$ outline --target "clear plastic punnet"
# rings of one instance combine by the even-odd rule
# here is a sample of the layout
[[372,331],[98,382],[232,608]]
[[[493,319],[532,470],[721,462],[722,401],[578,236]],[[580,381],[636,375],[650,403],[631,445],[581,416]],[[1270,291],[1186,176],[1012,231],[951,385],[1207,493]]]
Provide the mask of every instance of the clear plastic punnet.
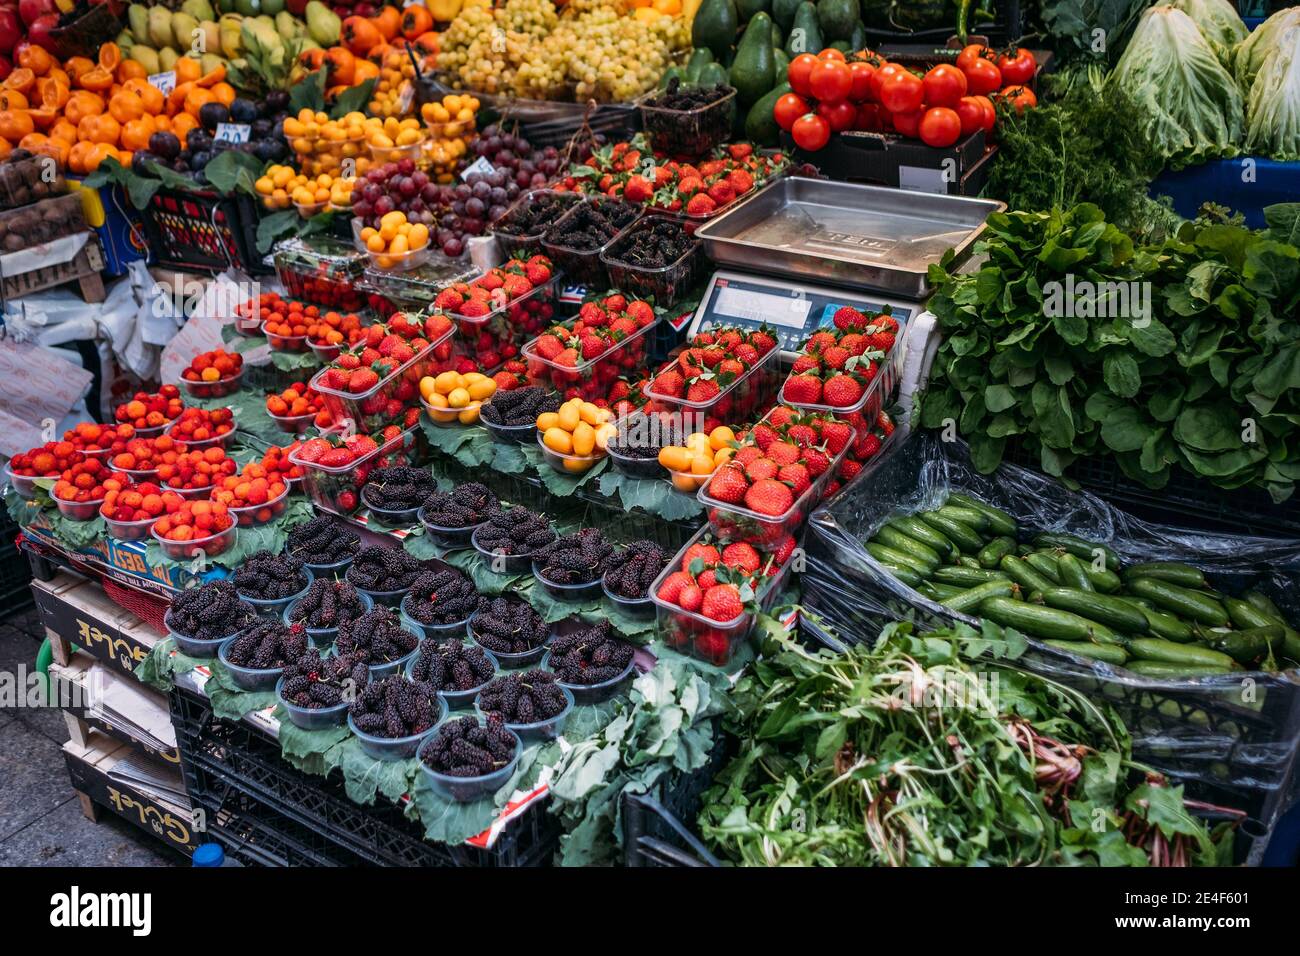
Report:
[[651,338],[648,334],[659,324],[657,319],[613,345],[598,357],[569,366],[541,356],[536,350],[536,339],[530,340],[522,349],[529,384],[550,388],[566,396],[579,394],[586,398],[601,398],[608,394],[610,387],[621,375],[642,365]]

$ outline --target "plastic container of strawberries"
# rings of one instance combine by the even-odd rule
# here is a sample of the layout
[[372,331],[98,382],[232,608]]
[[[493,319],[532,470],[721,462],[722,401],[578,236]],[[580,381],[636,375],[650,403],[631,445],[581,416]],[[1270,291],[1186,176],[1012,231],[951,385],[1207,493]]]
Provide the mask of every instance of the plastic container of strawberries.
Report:
[[[717,666],[728,665],[750,634],[755,620],[755,614],[745,612],[730,621],[719,622],[661,599],[657,595],[670,573],[681,569],[681,560],[687,549],[701,540],[711,530],[707,524],[699,530],[669,562],[648,591],[655,608],[657,634],[670,648]],[[759,586],[756,595],[758,610],[765,613],[771,610],[784,587],[791,565],[789,560]]]
[[341,240],[326,235],[294,239],[278,244],[273,257],[277,276],[291,298],[316,304],[327,310],[356,313],[367,307],[366,295],[358,286],[368,262],[366,255]]
[[800,403],[784,399],[785,379],[777,395],[782,403],[806,412],[817,412],[841,416],[860,412],[868,418],[873,418],[894,399],[902,371],[903,361],[903,349],[899,346],[904,334],[903,321],[894,316],[900,324],[894,345],[879,363],[875,377],[864,389],[858,401],[848,406],[834,406],[816,403]]
[[300,459],[298,449],[290,453],[289,461],[303,469],[302,486],[316,507],[345,517],[362,507],[360,492],[374,468],[409,463],[411,449],[414,444],[417,425],[390,440],[380,443],[377,448],[343,466],[331,467]]
[[600,356],[573,366],[564,366],[543,357],[536,350],[536,338],[529,340],[520,351],[525,361],[528,384],[550,388],[563,395],[576,386],[587,398],[605,397],[611,384],[624,372],[640,365],[653,338],[647,335],[659,325],[657,320],[633,333],[614,345]]
[[559,272],[554,272],[551,279],[519,297],[501,305],[483,316],[465,316],[450,312],[444,312],[456,325],[458,348],[489,374],[505,361],[518,355],[520,349],[528,340],[543,333],[554,317],[561,288]]
[[[774,402],[779,381],[779,348],[773,348],[713,398],[703,402],[695,402],[654,392],[653,383],[658,373],[652,374],[650,382],[642,390],[648,401],[646,410],[650,412],[666,411],[682,416],[685,431],[709,431],[718,424],[738,426],[751,420],[757,412]],[[661,366],[661,371],[672,366],[671,362]]]
[[[324,368],[311,379],[310,386],[321,395],[324,406],[336,424],[351,420],[357,433],[373,434],[392,422],[385,411],[390,399],[397,398],[406,407],[417,407],[419,394],[418,385],[420,378],[432,371],[437,350],[455,333],[454,325],[423,349],[363,393],[352,393],[340,391],[323,384],[328,370]],[[403,389],[404,384],[410,387]]]
[[581,204],[576,204],[556,220],[546,232],[542,242],[542,249],[557,268],[565,273],[570,283],[583,285],[595,289],[610,288],[610,281],[601,255],[637,224],[642,216],[641,208],[615,199],[594,197],[582,200],[600,211],[608,207],[626,207],[632,217],[602,244],[592,248],[575,248],[564,243],[559,239],[564,227],[575,214]]

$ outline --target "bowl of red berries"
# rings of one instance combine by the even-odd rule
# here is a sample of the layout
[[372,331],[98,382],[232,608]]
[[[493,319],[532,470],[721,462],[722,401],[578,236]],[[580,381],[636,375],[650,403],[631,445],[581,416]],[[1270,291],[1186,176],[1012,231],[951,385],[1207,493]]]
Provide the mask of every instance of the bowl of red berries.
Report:
[[235,426],[233,413],[230,408],[205,409],[192,407],[186,408],[166,433],[184,450],[200,450],[214,447],[227,448],[235,438]]
[[[72,520],[79,521],[93,520],[107,495],[105,482],[116,474],[99,459],[87,458],[65,470],[51,490],[51,496],[61,514]],[[126,476],[118,474],[118,485],[128,483]]]
[[105,482],[106,496],[99,509],[100,515],[104,518],[111,536],[124,541],[148,539],[151,526],[163,515],[177,512],[185,499],[176,492],[164,489],[155,482],[121,482],[114,477]]
[[114,417],[118,424],[128,424],[134,427],[136,437],[146,438],[159,436],[179,415],[185,407],[177,385],[163,385],[157,392],[150,393],[142,391],[136,392],[132,398],[116,407]]
[[15,456],[6,465],[6,475],[17,493],[23,498],[32,499],[38,490],[37,481],[41,479],[58,479],[64,471],[85,460],[85,456],[70,442],[61,441],[48,443]]
[[222,397],[238,391],[243,377],[243,359],[240,354],[218,349],[198,354],[181,374],[181,387],[188,396],[196,398],[213,398]]

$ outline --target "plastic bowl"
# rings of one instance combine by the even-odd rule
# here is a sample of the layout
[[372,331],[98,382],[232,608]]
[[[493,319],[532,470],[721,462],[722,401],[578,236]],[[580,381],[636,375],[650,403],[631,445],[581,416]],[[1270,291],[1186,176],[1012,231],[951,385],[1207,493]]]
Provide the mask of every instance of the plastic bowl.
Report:
[[326,206],[328,201],[315,202],[308,204],[301,204],[294,200],[293,204],[302,219],[309,219],[321,212]]
[[[553,740],[560,736],[564,726],[575,705],[575,700],[571,691],[566,687],[561,686],[561,690],[566,699],[566,706],[560,713],[546,720],[525,724],[505,722],[506,728],[514,732],[521,740],[526,742]],[[488,714],[481,707],[476,697],[475,704],[475,711],[484,720],[488,720]]]
[[526,553],[509,555],[486,550],[478,544],[478,527],[471,536],[471,543],[474,548],[485,561],[489,562],[489,568],[495,570],[494,562],[500,561],[502,567],[498,573],[514,574],[527,572],[531,569],[533,550]]
[[399,672],[406,672],[414,661],[419,651],[418,641],[416,647],[410,652],[392,661],[367,664],[371,680],[378,680]]
[[342,725],[346,722],[349,703],[345,701],[333,706],[320,708],[305,708],[289,703],[283,696],[284,675],[277,680],[275,687],[277,699],[294,725],[305,730],[319,730]]
[[[614,678],[594,685],[579,685],[558,681],[561,687],[570,690],[577,704],[599,703],[614,697],[635,671],[635,659],[633,659],[623,671]],[[541,668],[550,671],[551,651],[548,649],[541,662]]]
[[305,595],[311,584],[313,579],[312,573],[304,567],[303,572],[307,580],[303,587],[296,593],[286,598],[268,599],[257,599],[236,591],[237,596],[256,610],[259,615],[281,617],[288,606]]
[[398,738],[379,737],[360,731],[349,712],[346,722],[349,729],[357,738],[362,749],[368,756],[381,761],[392,761],[408,759],[416,754],[423,741],[430,736],[447,717],[448,711],[446,703],[440,698],[436,698],[439,710],[439,716],[430,729],[419,734]]
[[228,650],[239,636],[235,635],[220,644],[217,655],[218,659],[230,674],[232,681],[240,688],[247,691],[259,691],[274,687],[280,679],[284,670],[283,666],[265,669],[257,669],[235,665],[228,660]]
[[110,536],[120,541],[126,541],[143,540],[148,538],[150,529],[157,518],[151,517],[135,521],[119,521],[104,517]]
[[355,558],[354,554],[342,560],[331,564],[318,565],[305,562],[305,566],[309,569],[315,578],[339,578],[343,577]]
[[[511,730],[516,742],[516,749],[513,757],[506,765],[491,773],[475,777],[453,777],[433,770],[420,758],[420,766],[432,790],[443,798],[456,802],[471,802],[492,794],[504,786],[513,774],[523,749],[523,744],[518,734]],[[429,742],[421,741],[419,751]]]
[[[472,707],[477,694],[486,684],[500,673],[502,668],[497,656],[492,652],[482,649],[493,667],[493,675],[472,689],[461,691],[447,691],[439,690],[438,695],[446,704],[449,710],[458,710]],[[418,646],[405,667],[405,673],[410,677],[418,656]]]
[[604,457],[604,453],[595,453],[586,456],[556,452],[545,445],[539,433],[536,440],[546,462],[558,473],[567,475],[582,474],[588,471],[593,467]]
[[89,521],[98,516],[99,507],[103,504],[105,498],[90,500],[83,502],[68,501],[57,497],[51,493],[51,497],[61,514],[65,517],[75,521]]
[[374,252],[366,250],[372,267],[378,270],[393,272],[403,272],[412,270],[428,262],[431,247],[427,245],[419,249],[409,251],[404,253]]
[[633,617],[644,618],[654,617],[656,612],[654,603],[648,593],[645,598],[631,599],[617,595],[610,591],[606,585],[604,577],[600,580],[601,589],[607,599],[623,612]]
[[[331,646],[337,638],[339,628],[337,626],[330,628],[318,628],[304,627],[310,643],[319,648],[323,648]],[[282,613],[282,620],[286,625],[291,626],[295,623],[292,618],[292,611],[300,599],[296,598],[285,607]],[[358,591],[365,612],[373,608],[373,603],[368,595]]]
[[473,616],[466,625],[466,630],[472,642],[494,657],[502,670],[515,670],[535,665],[542,659],[553,636],[549,631],[545,641],[529,651],[516,653],[510,653],[491,650],[480,642],[473,626]]
[[164,614],[164,625],[169,635],[174,641],[179,651],[191,657],[200,658],[212,658],[216,656],[221,645],[242,633],[243,628],[223,637],[208,640],[192,638],[177,632],[170,622],[170,609]]
[[148,469],[128,469],[122,468],[117,470],[128,476],[132,483],[137,484],[148,482],[159,483],[157,478],[158,472],[158,468]]
[[631,477],[641,479],[657,479],[663,477],[665,470],[656,457],[644,458],[636,458],[619,453],[616,448],[607,446],[607,453],[615,470]]
[[236,541],[238,526],[232,522],[231,526],[224,531],[202,538],[179,541],[166,539],[159,535],[154,527],[150,527],[150,533],[159,544],[165,556],[173,561],[184,562],[196,556],[197,551],[208,557],[214,557],[230,549]]
[[[460,408],[442,408],[431,405],[421,397],[420,401],[425,413],[431,422],[440,427],[454,427],[472,425],[480,419],[479,414],[483,400],[474,400]],[[462,421],[460,416],[472,413],[471,421]]]
[[403,597],[408,593],[409,587],[391,591],[375,591],[363,588],[350,580],[349,574],[345,574],[343,578],[353,585],[360,592],[370,597],[375,605],[380,605],[394,608],[399,606]]
[[285,489],[277,496],[260,505],[249,505],[241,507],[228,506],[228,511],[234,516],[237,523],[242,527],[250,527],[266,523],[284,512],[287,507],[287,499],[291,490],[287,484]]
[[327,364],[334,361],[341,353],[341,345],[337,344],[321,344],[308,341],[309,347],[317,359],[323,364]]
[[237,428],[233,427],[224,434],[200,441],[187,441],[176,436],[172,436],[181,451],[203,450],[217,445],[227,450],[235,441]]
[[316,417],[317,413],[311,412],[296,416],[279,416],[266,411],[267,415],[281,431],[291,434],[299,434],[310,428]]
[[577,603],[594,596],[599,593],[601,586],[601,579],[575,584],[563,584],[551,581],[542,574],[542,568],[534,561],[531,565],[534,578],[545,591],[558,600],[571,603]]
[[450,528],[433,524],[425,518],[422,506],[417,515],[420,524],[424,527],[427,534],[434,538],[445,548],[450,550],[463,549],[470,545],[472,536],[476,530],[486,524],[486,520],[478,524],[462,528]]
[[368,510],[370,515],[376,519],[384,526],[394,528],[409,528],[418,524],[418,513],[421,506],[402,509],[386,509],[377,507],[370,503],[368,493],[371,486],[367,484],[361,490],[361,502]]
[[536,433],[535,422],[529,422],[519,425],[510,426],[494,424],[483,417],[480,410],[479,423],[487,430],[491,439],[495,442],[503,444],[524,444],[533,440]]
[[472,617],[447,624],[425,624],[415,619],[408,613],[407,603],[411,595],[407,594],[402,600],[399,608],[401,620],[407,629],[417,634],[423,639],[432,639],[438,642],[445,642],[459,639],[463,640],[468,635],[468,625]]
[[185,499],[190,500],[199,500],[208,499],[212,490],[212,485],[209,485],[197,488],[177,488],[164,484],[161,486],[164,491],[171,491]]
[[425,141],[423,134],[416,143],[399,146],[384,147],[366,143],[372,158],[376,164],[395,163],[399,162],[403,159],[410,159],[418,165],[421,159]]
[[[38,489],[36,483],[43,476],[21,476],[13,473],[8,463],[6,463],[5,472],[9,481],[19,496],[28,499],[34,498]],[[55,475],[46,477],[57,480],[59,476]]]
[[300,335],[286,335],[267,332],[264,327],[264,333],[271,351],[276,352],[301,353],[308,350],[306,334]]
[[189,397],[202,399],[224,397],[240,390],[245,369],[241,366],[240,371],[228,377],[209,382],[193,382],[183,378],[179,380],[178,384],[182,392]]
[[148,439],[157,437],[160,435],[174,423],[175,419],[171,419],[161,424],[154,426],[149,426],[136,428],[134,437]]

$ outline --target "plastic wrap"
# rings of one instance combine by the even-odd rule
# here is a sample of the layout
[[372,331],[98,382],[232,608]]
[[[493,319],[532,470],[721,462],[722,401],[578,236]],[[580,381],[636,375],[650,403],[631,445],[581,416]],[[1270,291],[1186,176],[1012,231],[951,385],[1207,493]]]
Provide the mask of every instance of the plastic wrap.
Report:
[[[1292,622],[1300,621],[1300,540],[1223,535],[1144,522],[1085,492],[1071,492],[1053,478],[1007,464],[985,477],[970,467],[965,444],[941,441],[936,433],[919,433],[867,464],[861,477],[815,512],[809,521],[807,570],[803,578],[804,602],[846,641],[872,640],[889,620],[911,620],[924,630],[948,626],[954,618],[975,624],[976,619],[940,606],[892,576],[862,545],[890,516],[938,507],[951,491],[964,491],[1011,515],[1025,532],[1061,531],[1110,546],[1124,563],[1160,560],[1182,561],[1202,569],[1216,590],[1235,595],[1253,587],[1269,596]],[[1253,818],[1248,825],[1262,835],[1297,795],[1296,751],[1300,741],[1300,673],[1236,673],[1175,682],[1141,677],[1124,669],[1083,660],[1036,643],[1022,662],[1028,668],[1110,702],[1129,726],[1135,758],[1183,780],[1201,798],[1242,808]]]

